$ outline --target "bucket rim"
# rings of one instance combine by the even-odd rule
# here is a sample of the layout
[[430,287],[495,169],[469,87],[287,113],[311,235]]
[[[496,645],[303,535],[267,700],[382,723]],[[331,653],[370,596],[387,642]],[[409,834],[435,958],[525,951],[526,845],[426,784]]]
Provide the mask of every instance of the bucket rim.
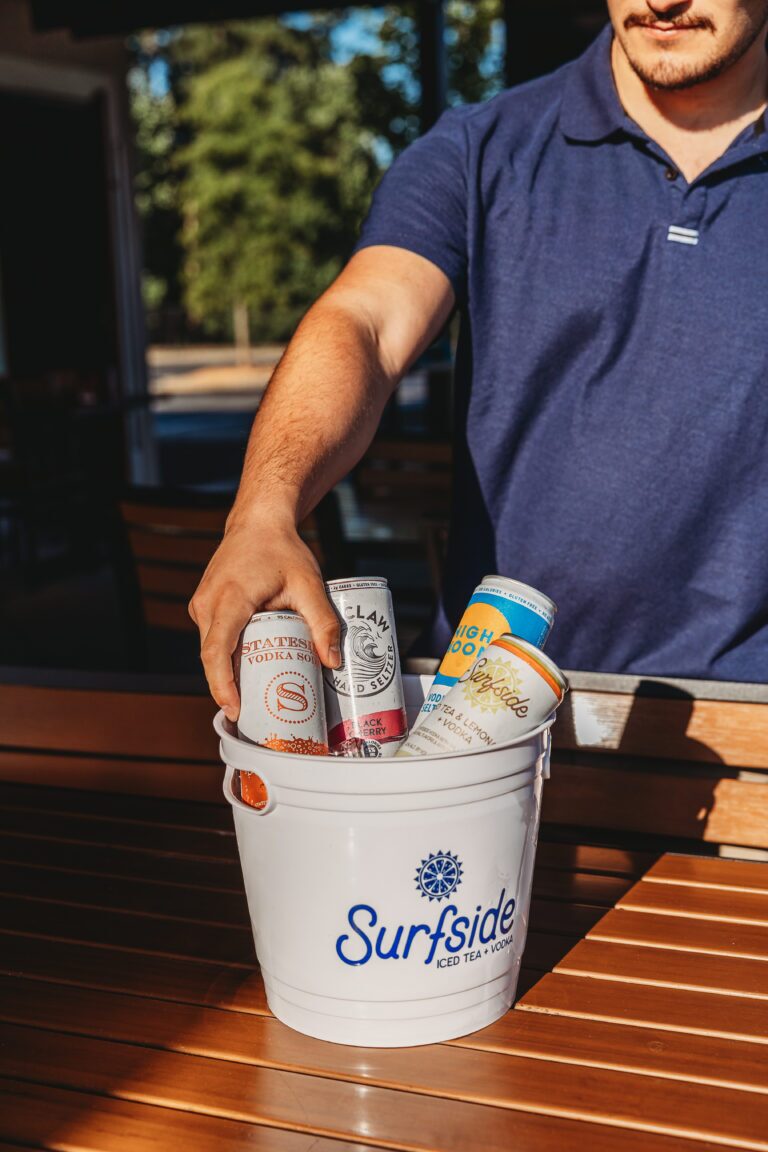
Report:
[[[489,748],[472,748],[453,752],[448,755],[439,753],[398,758],[390,757],[372,759],[325,756],[308,756],[295,753],[282,752],[242,739],[237,733],[235,724],[226,718],[222,709],[216,712],[213,722],[214,729],[222,741],[232,741],[236,747],[245,751],[255,750],[259,758],[271,758],[275,763],[288,761],[306,767],[308,763],[329,765],[337,769],[347,767],[355,771],[357,775],[377,772],[384,763],[391,768],[420,765],[432,767],[439,761],[471,758],[498,752],[524,745],[550,731],[556,719],[555,710],[537,727],[522,735]],[[258,773],[258,768],[239,770],[252,771]]]

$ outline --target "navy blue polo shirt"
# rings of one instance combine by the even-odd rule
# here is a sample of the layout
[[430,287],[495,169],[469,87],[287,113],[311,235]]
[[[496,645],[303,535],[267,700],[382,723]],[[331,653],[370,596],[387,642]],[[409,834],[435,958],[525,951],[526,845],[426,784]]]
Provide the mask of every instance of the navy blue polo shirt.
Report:
[[445,589],[432,640],[434,654],[441,654],[477,581],[486,573],[508,574],[544,590],[560,607],[547,651],[564,667],[616,672],[756,681],[768,680],[768,140],[762,119],[741,133],[722,156],[689,185],[665,153],[623,112],[610,69],[611,31],[608,27],[578,61],[483,104],[453,109],[395,162],[377,191],[358,246],[393,245],[419,254],[441,268],[453,285],[462,317],[456,369],[455,490]]

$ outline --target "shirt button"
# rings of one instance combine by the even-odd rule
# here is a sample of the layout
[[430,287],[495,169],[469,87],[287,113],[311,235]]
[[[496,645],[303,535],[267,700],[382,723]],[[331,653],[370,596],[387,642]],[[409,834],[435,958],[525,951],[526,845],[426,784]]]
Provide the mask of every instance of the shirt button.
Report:
[[668,166],[665,170],[664,174],[666,179],[671,182],[677,179],[679,173],[674,167]]

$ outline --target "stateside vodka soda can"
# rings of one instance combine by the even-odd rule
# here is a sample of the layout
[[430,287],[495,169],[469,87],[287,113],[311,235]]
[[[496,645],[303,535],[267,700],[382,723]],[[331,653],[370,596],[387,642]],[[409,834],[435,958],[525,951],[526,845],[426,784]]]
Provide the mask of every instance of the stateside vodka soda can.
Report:
[[[241,637],[239,668],[240,713],[237,732],[248,740],[278,751],[308,755],[326,755],[328,750],[321,665],[308,628],[301,616],[291,611],[273,611],[253,614]],[[243,772],[240,777],[242,799],[256,807],[263,807],[267,800],[264,786],[256,775]]]
[[498,636],[508,633],[527,641],[539,649],[543,648],[551,630],[557,608],[553,601],[536,589],[519,581],[496,575],[485,576],[474,591],[436,675],[414,727],[418,726],[436,707],[456,680],[471,666],[482,650]]
[[323,669],[329,744],[335,750],[351,738],[365,740],[368,755],[392,756],[408,730],[391,595],[385,578],[333,580],[325,586],[341,623],[341,642],[342,664],[339,669]]
[[491,642],[469,669],[462,674],[431,713],[414,729],[396,753],[398,757],[451,754],[461,750],[489,748],[521,736],[537,727],[559,706],[567,689],[567,682],[557,666],[535,646],[510,634],[505,634]]

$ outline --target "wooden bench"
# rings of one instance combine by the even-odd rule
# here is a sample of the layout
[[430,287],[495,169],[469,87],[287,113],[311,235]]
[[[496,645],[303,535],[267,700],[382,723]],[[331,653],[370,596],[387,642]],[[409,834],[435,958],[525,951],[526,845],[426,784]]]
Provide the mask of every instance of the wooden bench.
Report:
[[52,673],[33,683],[0,683],[0,876],[0,1146],[140,1152],[182,1144],[195,1152],[246,1148],[330,1152],[340,1149],[545,1150],[583,1146],[603,1152],[708,1152],[716,1147],[766,1148],[768,1104],[768,866],[715,855],[762,856],[768,846],[768,710],[763,699],[704,699],[701,694],[730,695],[724,688],[573,676],[575,689],[559,723],[534,881],[530,928],[516,1010],[482,1033],[424,1049],[376,1052],[328,1045],[290,1032],[269,1015],[255,962],[229,811],[224,803],[209,699],[188,694],[184,682],[63,683]]

